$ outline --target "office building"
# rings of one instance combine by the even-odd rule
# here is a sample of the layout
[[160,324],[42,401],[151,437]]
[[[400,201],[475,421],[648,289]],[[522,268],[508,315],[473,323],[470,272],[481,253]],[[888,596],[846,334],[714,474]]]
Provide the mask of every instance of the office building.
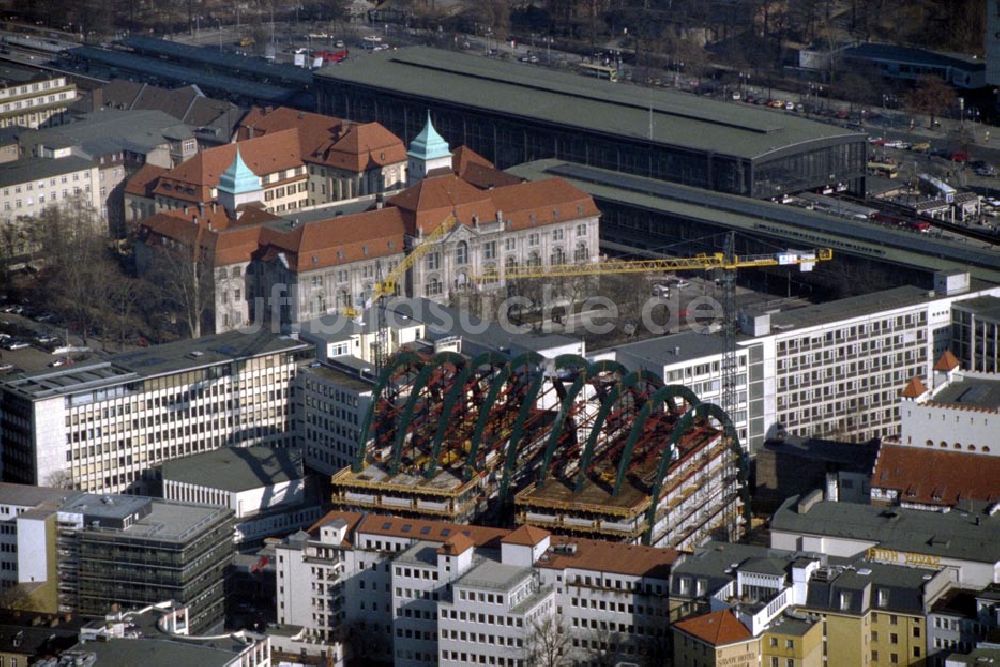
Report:
[[952,309],[952,327],[953,349],[963,369],[975,372],[995,373],[1000,372],[1000,300],[995,294],[966,300],[955,303]]
[[233,512],[225,508],[166,502],[143,496],[95,494],[56,489],[44,489],[4,483],[0,484],[0,516],[9,517],[0,527],[7,548],[3,550],[4,587],[17,586],[20,609],[53,613],[77,613],[89,617],[102,616],[116,606],[135,610],[167,599],[190,605],[189,627],[199,631],[222,623],[224,571],[233,558]]
[[298,355],[310,353],[308,344],[266,333],[231,333],[159,345],[97,361],[23,375],[0,384],[0,430],[4,480],[46,486],[58,481],[92,493],[142,489],[144,471],[167,460],[228,446],[264,445],[291,446],[293,442],[292,388]]
[[563,658],[571,660],[596,659],[597,655],[619,660],[666,659],[669,571],[677,557],[676,552],[586,539],[557,538],[542,529],[526,526],[513,530],[333,511],[316,528],[316,533],[293,535],[277,546],[279,622],[305,625],[314,636],[332,643],[342,638],[349,657],[390,660],[401,665],[486,663],[524,666],[539,663],[546,633],[564,633]]

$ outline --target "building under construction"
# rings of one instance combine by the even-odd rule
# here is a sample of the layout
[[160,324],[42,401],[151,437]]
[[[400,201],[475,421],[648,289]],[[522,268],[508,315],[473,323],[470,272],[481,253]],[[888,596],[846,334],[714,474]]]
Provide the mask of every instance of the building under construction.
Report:
[[735,538],[742,533],[747,506],[745,457],[729,417],[716,405],[703,403],[684,386],[664,386],[656,376],[606,361],[591,363],[577,355],[564,355],[552,360],[530,352],[512,359],[492,352],[471,358],[450,351],[433,355],[403,352],[382,370],[363,429],[357,461],[332,477],[334,506],[460,522],[516,522],[540,525],[556,532],[689,549],[711,536]]

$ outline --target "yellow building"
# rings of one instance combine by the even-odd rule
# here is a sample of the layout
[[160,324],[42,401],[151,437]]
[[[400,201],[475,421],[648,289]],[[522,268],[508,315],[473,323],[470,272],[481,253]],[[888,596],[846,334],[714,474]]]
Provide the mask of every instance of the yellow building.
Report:
[[674,624],[674,667],[756,667],[761,664],[761,650],[760,641],[737,618],[730,610],[723,610],[689,618]]
[[823,667],[823,636],[822,623],[811,620],[783,616],[760,635],[761,651],[761,667]]

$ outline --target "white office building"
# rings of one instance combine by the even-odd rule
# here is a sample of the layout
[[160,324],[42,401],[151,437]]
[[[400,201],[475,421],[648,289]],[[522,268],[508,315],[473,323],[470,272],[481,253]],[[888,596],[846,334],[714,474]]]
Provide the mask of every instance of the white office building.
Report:
[[0,446],[5,480],[37,485],[69,485],[73,488],[97,492],[116,492],[141,489],[144,470],[168,460],[226,446],[268,445],[291,446],[294,438],[291,393],[298,355],[310,355],[310,346],[298,341],[265,333],[232,333],[160,345],[94,362],[24,375],[0,384]]

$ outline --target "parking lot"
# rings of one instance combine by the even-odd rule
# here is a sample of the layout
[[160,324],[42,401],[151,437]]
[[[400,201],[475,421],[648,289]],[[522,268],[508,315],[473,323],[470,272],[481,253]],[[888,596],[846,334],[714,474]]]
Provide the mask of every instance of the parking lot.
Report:
[[[61,329],[50,322],[40,322],[16,311],[2,312],[12,306],[0,306],[0,378],[21,372],[31,372],[78,362],[94,356],[94,353],[79,351],[83,342],[76,336],[70,336],[68,342],[65,329]],[[67,345],[78,348],[78,351],[67,351]]]

